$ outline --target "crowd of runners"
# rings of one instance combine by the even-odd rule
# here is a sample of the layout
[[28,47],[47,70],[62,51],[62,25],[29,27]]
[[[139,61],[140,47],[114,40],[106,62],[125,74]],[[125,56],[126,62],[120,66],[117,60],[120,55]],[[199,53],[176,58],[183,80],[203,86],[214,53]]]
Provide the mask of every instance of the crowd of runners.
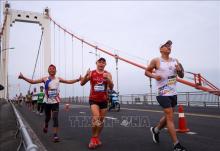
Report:
[[[106,59],[101,57],[96,62],[96,69],[92,70],[88,69],[85,75],[81,76],[79,75],[77,79],[67,80],[56,76],[56,66],[52,64],[48,67],[48,71],[49,75],[45,77],[39,79],[33,80],[26,77],[20,72],[19,78],[24,80],[32,84],[36,84],[41,83],[45,85],[39,88],[38,93],[36,87],[32,92],[28,91],[26,96],[22,96],[22,94],[16,96],[16,101],[19,105],[22,101],[32,112],[36,112],[36,114],[43,115],[43,110],[45,115],[44,126],[42,129],[43,134],[48,132],[48,125],[51,117],[53,121],[53,142],[59,142],[60,140],[58,134],[59,120],[58,122],[59,110],[59,104],[61,100],[60,95],[60,91],[59,84],[62,83],[69,84],[73,84],[79,82],[83,86],[89,81],[91,89],[90,91],[89,102],[91,111],[92,119],[92,132],[90,140],[88,145],[89,149],[95,149],[102,144],[100,137],[104,124],[104,119],[106,115],[107,111],[108,101],[108,90],[112,90],[114,86],[111,73],[105,70],[106,63]],[[159,135],[161,130],[166,126],[171,137],[173,144],[173,151],[187,151],[187,149],[181,145],[177,137],[174,124],[174,108],[177,104],[177,98],[176,81],[177,77],[182,78],[184,77],[184,70],[182,66],[177,59],[170,57],[171,50],[172,44],[170,40],[160,46],[160,50],[161,56],[157,58],[152,59],[145,71],[145,75],[152,78],[156,80],[157,85],[158,89],[157,101],[163,109],[164,115],[155,126],[150,128],[152,134],[152,138],[154,143],[160,143]]]

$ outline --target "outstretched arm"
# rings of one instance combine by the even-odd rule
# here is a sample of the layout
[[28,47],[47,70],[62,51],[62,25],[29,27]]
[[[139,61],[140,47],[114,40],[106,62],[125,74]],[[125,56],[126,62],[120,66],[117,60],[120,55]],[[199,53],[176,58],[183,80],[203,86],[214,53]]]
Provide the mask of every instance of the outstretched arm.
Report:
[[86,75],[85,76],[81,78],[81,83],[80,81],[81,86],[83,86],[89,81],[91,76],[91,72],[90,69],[88,69]]
[[77,79],[70,80],[66,80],[61,78],[59,78],[61,83],[69,84],[73,84],[80,81],[81,79],[81,74],[80,77]]
[[24,76],[23,75],[21,72],[18,78],[21,79],[22,79],[31,84],[36,84],[44,82],[43,78],[35,80],[34,80],[27,78]]

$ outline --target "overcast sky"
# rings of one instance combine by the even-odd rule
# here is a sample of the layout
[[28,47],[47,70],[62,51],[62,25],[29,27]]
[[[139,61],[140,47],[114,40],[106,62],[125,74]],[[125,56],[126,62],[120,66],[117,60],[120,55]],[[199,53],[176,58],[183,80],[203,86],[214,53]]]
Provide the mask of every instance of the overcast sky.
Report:
[[[183,1],[179,2],[171,1],[160,2],[160,1],[153,2],[149,1],[103,1],[105,2],[97,1],[82,2],[72,1],[42,1],[38,2],[18,1],[9,1],[12,9],[24,10],[42,13],[44,8],[48,6],[50,10],[52,18],[68,30],[97,45],[119,55],[142,65],[146,65],[148,61],[155,57],[160,57],[159,46],[169,39],[173,41],[173,47],[171,57],[177,58],[183,65],[186,71],[200,73],[210,81],[220,88],[220,6],[220,2],[214,1],[209,1],[205,2],[199,1],[191,2]],[[10,40],[10,46],[16,49],[10,51],[10,62],[9,67],[10,83],[12,91],[12,96],[17,90],[16,85],[20,82],[20,88],[23,93],[27,91],[27,84],[13,78],[18,75],[20,71],[25,75],[31,77],[38,48],[40,41],[41,30],[39,25],[23,23],[16,23],[11,27]],[[60,31],[51,24],[51,30],[52,62],[58,66],[58,75],[64,78],[78,78],[79,74],[85,73],[88,68],[94,69],[96,56],[88,52],[96,52],[93,48],[88,47],[84,44],[83,57],[82,62],[82,54],[81,43],[74,39],[72,48],[71,38],[67,35]],[[119,61],[119,90],[121,94],[138,93],[144,93],[149,92],[149,80],[144,75],[144,70],[138,68],[123,62]],[[63,96],[69,96],[73,94],[79,95],[83,95],[83,89],[77,84],[74,86],[66,86],[62,91]],[[115,59],[101,53],[100,55],[106,57],[107,61],[106,69],[112,73],[115,84],[116,82]],[[42,61],[39,61],[37,71],[35,78],[42,76]],[[196,90],[180,85],[179,91]],[[84,87],[84,94],[88,96],[89,90],[89,83]],[[43,60],[41,54],[39,60]]]

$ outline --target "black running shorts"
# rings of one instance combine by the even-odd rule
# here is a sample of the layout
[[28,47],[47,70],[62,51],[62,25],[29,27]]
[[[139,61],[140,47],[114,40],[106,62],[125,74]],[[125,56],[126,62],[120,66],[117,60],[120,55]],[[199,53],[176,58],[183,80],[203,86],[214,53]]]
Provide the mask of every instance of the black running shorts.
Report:
[[104,101],[100,102],[92,101],[94,100],[89,100],[89,102],[90,106],[94,104],[99,106],[100,109],[106,109],[108,105],[108,102],[105,101],[104,103]]
[[177,104],[177,95],[172,95],[174,96],[157,96],[156,98],[157,100],[161,107],[162,106],[164,108],[168,108],[172,107],[172,108],[176,106]]

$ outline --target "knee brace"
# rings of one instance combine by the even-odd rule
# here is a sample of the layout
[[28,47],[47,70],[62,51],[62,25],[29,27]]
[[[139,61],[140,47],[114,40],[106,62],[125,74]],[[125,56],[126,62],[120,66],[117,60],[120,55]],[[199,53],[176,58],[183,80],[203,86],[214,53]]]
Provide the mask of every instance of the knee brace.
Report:
[[92,122],[92,125],[95,126],[99,127],[104,123],[98,119],[94,119]]

